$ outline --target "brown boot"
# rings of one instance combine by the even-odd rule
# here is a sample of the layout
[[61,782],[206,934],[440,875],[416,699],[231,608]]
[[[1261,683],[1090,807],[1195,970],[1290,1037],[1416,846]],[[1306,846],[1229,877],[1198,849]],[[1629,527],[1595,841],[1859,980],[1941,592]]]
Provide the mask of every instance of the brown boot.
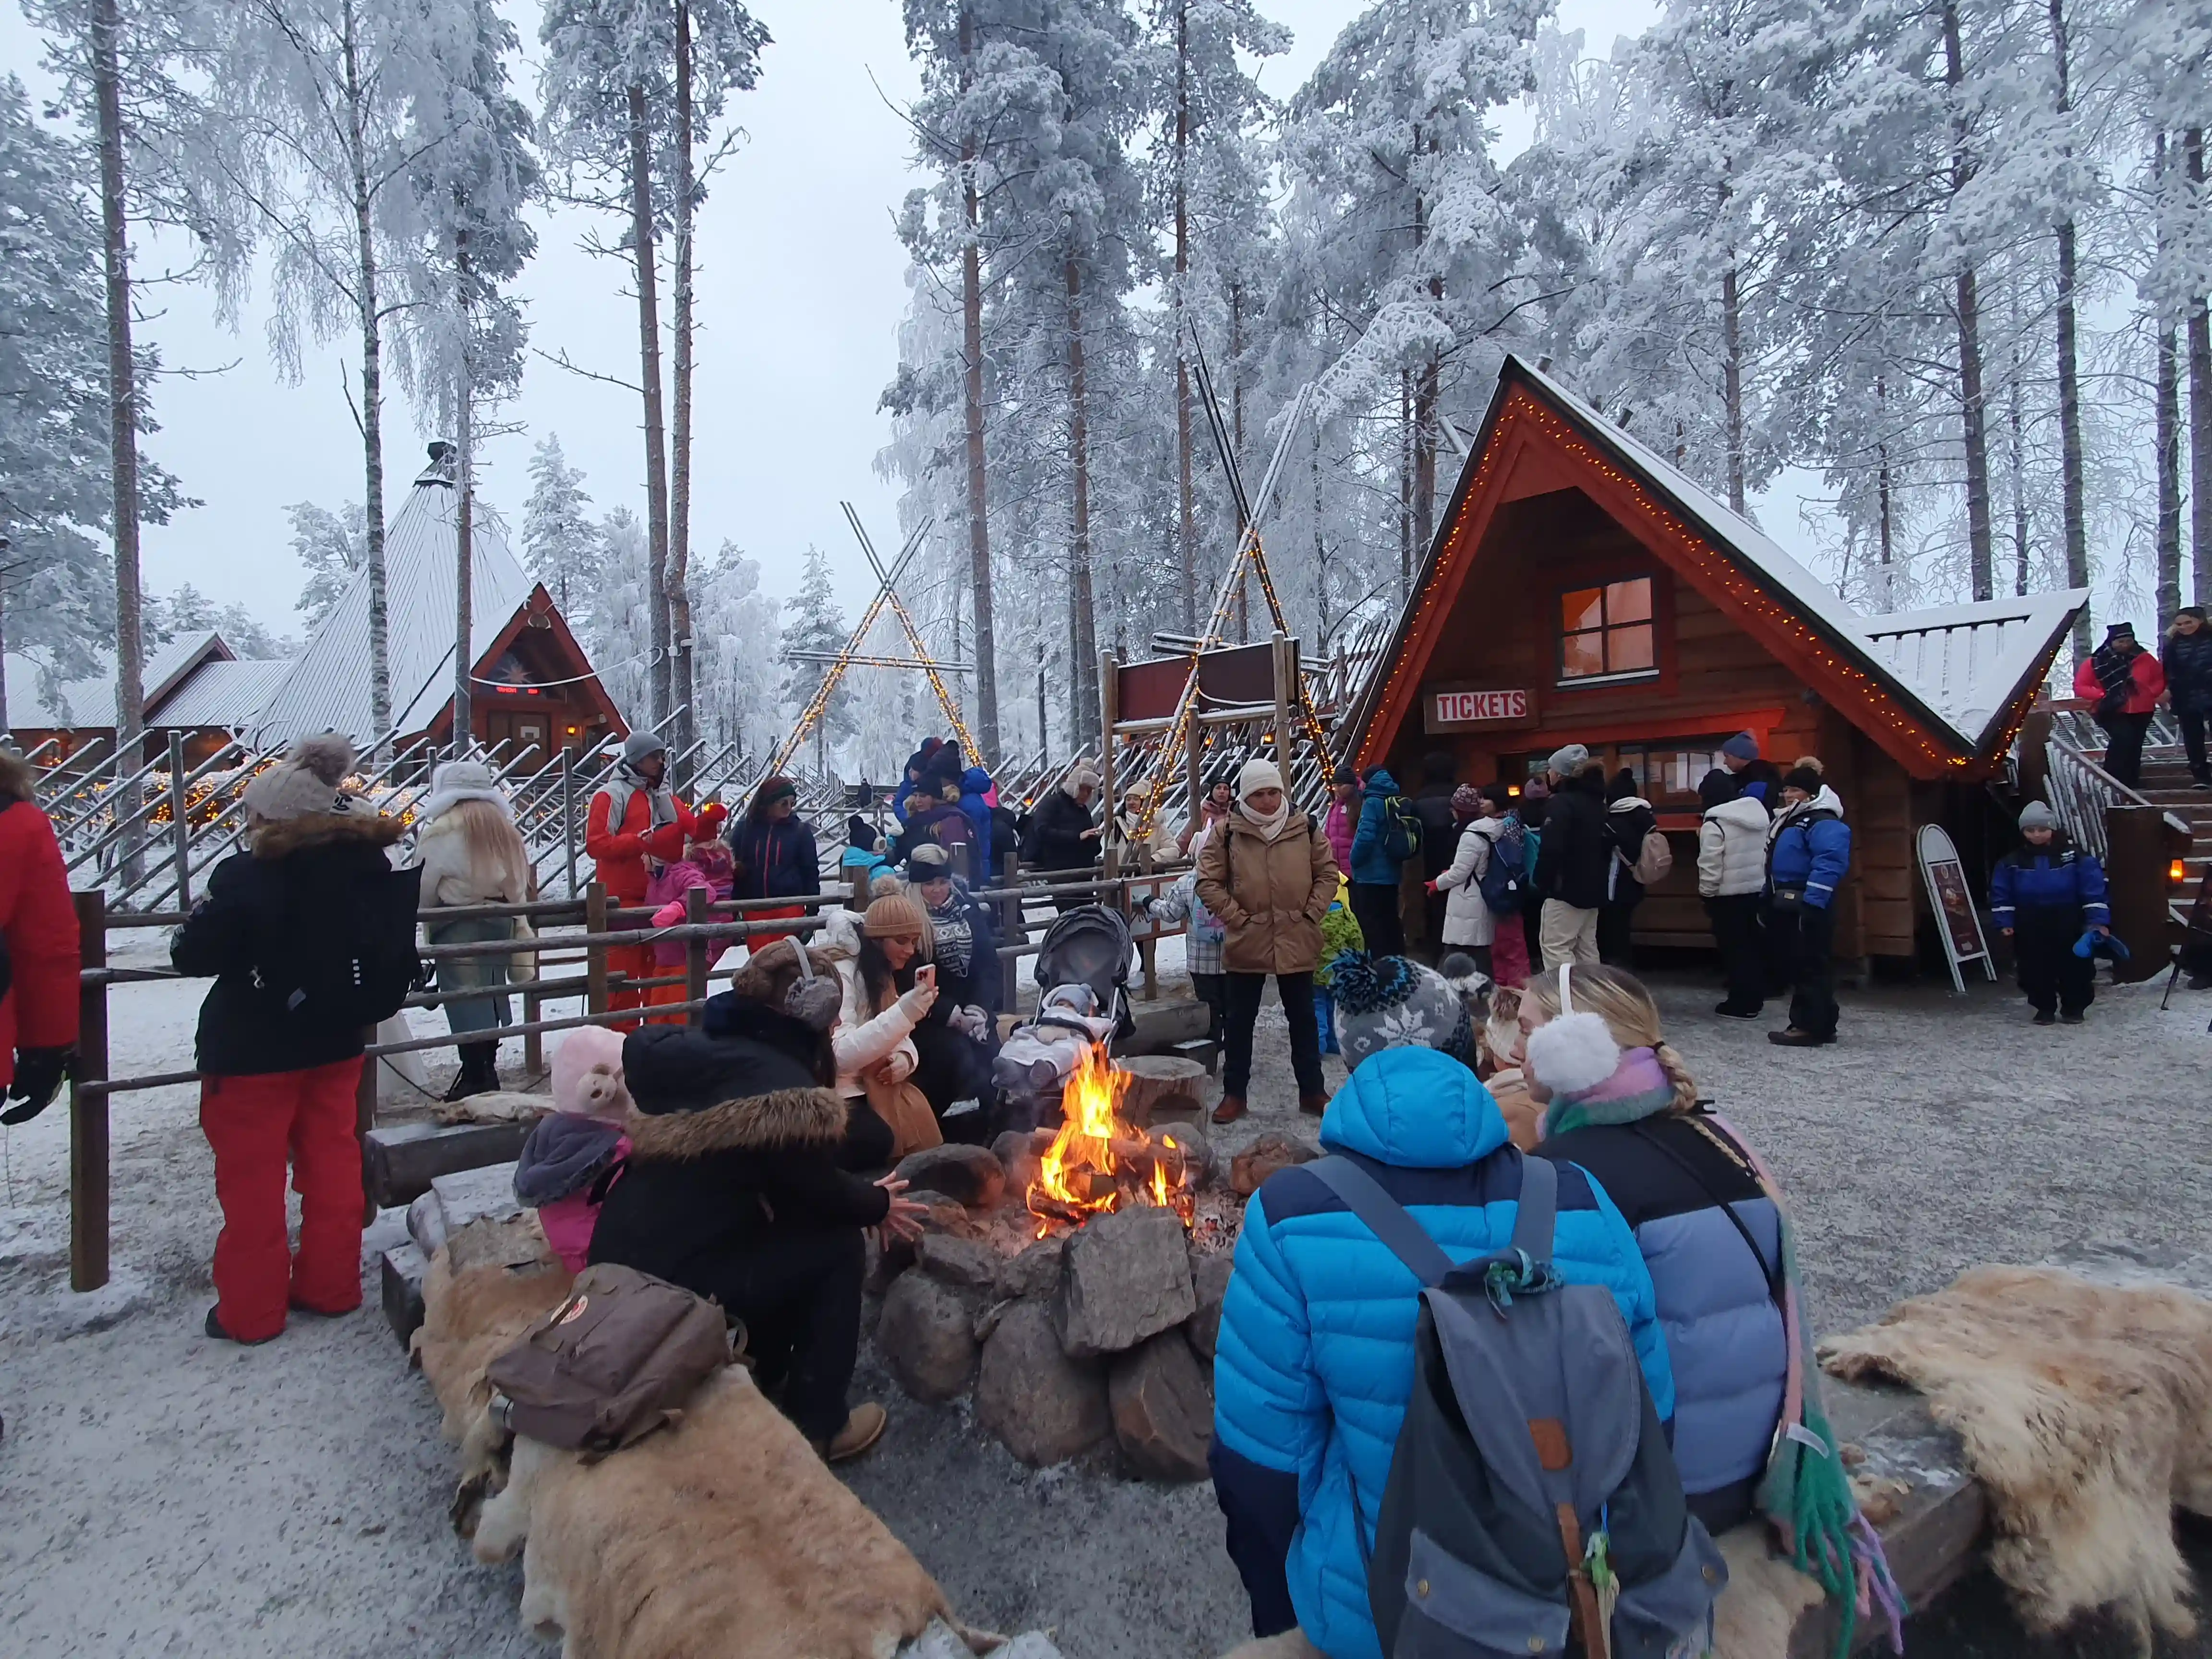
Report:
[[1310,1116],[1317,1117],[1323,1115],[1331,1097],[1326,1093],[1317,1092],[1301,1096],[1299,1109],[1301,1114]]
[[1240,1096],[1224,1095],[1212,1115],[1212,1121],[1217,1125],[1228,1125],[1246,1115],[1245,1100]]
[[884,1436],[887,1425],[887,1414],[884,1407],[874,1402],[865,1402],[852,1408],[843,1428],[819,1448],[825,1462],[833,1464],[855,1458],[868,1450]]

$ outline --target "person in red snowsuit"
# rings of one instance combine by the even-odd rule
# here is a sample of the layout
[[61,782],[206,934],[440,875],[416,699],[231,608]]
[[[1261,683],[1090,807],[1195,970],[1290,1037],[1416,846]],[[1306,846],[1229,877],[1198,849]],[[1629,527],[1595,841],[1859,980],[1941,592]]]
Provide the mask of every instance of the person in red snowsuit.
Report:
[[19,1103],[0,1112],[0,1123],[18,1124],[39,1115],[56,1096],[79,1036],[79,931],[61,856],[51,824],[35,801],[31,766],[13,752],[0,749],[0,1103],[11,1098]]
[[[693,814],[667,787],[665,744],[651,732],[636,732],[625,739],[622,757],[588,804],[585,849],[596,865],[596,877],[617,904],[635,908],[645,904],[652,866],[678,861],[698,829]],[[654,977],[657,972],[650,945],[608,947],[608,970],[635,981]],[[611,1009],[629,1009],[653,1003],[683,1001],[683,987],[679,984],[643,991],[628,987],[615,989],[608,999]],[[611,1030],[635,1030],[633,1023],[616,1022]]]
[[[402,823],[339,792],[355,757],[345,738],[327,733],[304,740],[246,788],[249,849],[222,860],[171,944],[172,963],[181,975],[216,979],[201,1007],[194,1051],[202,1081],[200,1122],[215,1156],[216,1194],[224,1217],[212,1264],[218,1299],[204,1324],[209,1337],[250,1345],[271,1340],[285,1328],[288,1308],[335,1317],[360,1307],[363,1188],[355,1103],[363,1062],[363,1025],[341,1011],[323,1012],[267,978],[264,953],[275,947],[313,950],[292,918],[339,912],[374,875],[393,876],[386,850],[404,833]],[[299,1249],[289,1249],[284,1191],[288,1162],[301,1202]],[[393,880],[393,901],[407,902],[411,927],[413,887]]]

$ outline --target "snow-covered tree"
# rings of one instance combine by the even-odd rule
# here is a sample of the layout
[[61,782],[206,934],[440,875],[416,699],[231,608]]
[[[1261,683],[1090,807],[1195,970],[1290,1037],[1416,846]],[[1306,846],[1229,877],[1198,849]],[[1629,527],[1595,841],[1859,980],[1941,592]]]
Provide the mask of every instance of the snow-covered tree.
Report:
[[368,559],[368,522],[362,505],[350,503],[341,514],[304,501],[285,509],[291,523],[293,551],[308,574],[295,606],[311,629],[320,624]]
[[[800,590],[787,604],[780,644],[786,669],[781,690],[787,719],[796,720],[813,699],[828,672],[828,663],[793,659],[794,652],[818,655],[838,653],[844,646],[848,630],[837,602],[828,561],[818,548],[809,545]],[[816,748],[817,770],[825,768],[830,750],[851,734],[854,728],[849,680],[837,685],[811,734]]]
[[714,557],[702,565],[694,580],[693,612],[698,642],[699,732],[711,744],[734,744],[741,755],[764,749],[777,724],[779,694],[775,659],[761,645],[777,633],[778,602],[760,592],[760,565],[726,539]]
[[582,471],[567,463],[557,434],[549,434],[535,447],[530,465],[532,489],[524,507],[521,538],[526,567],[566,613],[574,599],[580,604],[598,581],[598,566],[603,552],[599,533],[587,514],[592,499],[585,489]]

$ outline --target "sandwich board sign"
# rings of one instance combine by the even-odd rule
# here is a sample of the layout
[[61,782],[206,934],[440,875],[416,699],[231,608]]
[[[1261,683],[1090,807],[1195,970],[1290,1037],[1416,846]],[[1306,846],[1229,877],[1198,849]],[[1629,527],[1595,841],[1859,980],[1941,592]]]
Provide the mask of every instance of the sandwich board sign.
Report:
[[1929,824],[1921,827],[1916,842],[1918,860],[1954,986],[1954,994],[1964,995],[1962,964],[1978,960],[1993,982],[1998,976],[1960,856],[1948,833],[1940,825]]

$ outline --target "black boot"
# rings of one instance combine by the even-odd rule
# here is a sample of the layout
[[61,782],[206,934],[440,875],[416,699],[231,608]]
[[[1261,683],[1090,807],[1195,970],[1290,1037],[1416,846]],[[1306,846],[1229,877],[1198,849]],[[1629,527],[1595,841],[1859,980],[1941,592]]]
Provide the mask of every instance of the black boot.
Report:
[[476,1069],[476,1083],[471,1093],[495,1092],[501,1086],[497,1068],[498,1044],[495,1039],[471,1045],[477,1051],[473,1057]]
[[496,1042],[471,1042],[456,1045],[460,1062],[456,1076],[441,1101],[450,1104],[479,1093],[496,1090],[499,1085],[496,1071]]

